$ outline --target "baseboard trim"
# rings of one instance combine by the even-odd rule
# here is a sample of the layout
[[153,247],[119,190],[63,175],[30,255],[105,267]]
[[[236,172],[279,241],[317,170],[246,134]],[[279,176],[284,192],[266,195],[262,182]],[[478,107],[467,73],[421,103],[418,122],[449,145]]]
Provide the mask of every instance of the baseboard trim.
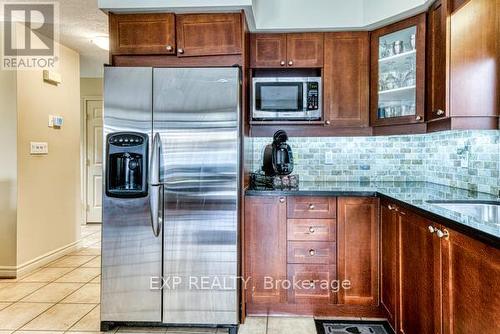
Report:
[[64,246],[46,253],[40,256],[17,266],[0,266],[0,278],[19,278],[26,275],[43,266],[55,260],[80,248],[81,248],[81,239]]

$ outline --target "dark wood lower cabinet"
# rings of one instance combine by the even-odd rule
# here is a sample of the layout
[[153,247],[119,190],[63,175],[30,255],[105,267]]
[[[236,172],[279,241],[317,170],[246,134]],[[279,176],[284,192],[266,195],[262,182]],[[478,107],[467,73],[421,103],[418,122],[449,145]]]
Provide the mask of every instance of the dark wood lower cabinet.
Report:
[[441,333],[440,326],[440,288],[441,284],[440,273],[440,240],[429,231],[429,226],[433,226],[433,223],[409,211],[405,212],[400,211],[399,216],[399,283],[399,300],[398,333],[405,334],[437,334]]
[[[284,303],[286,300],[286,290],[274,284],[277,280],[283,280],[287,278],[286,255],[286,197],[266,196],[245,197],[245,279],[249,279],[246,285],[246,296],[247,302],[256,304],[263,303]],[[273,285],[271,289],[265,284],[268,277]]]
[[389,322],[394,329],[396,328],[397,316],[397,285],[398,277],[397,273],[398,257],[398,215],[391,204],[386,202],[381,202],[380,209],[380,213],[381,217],[380,222],[381,249],[380,274],[381,285],[380,298],[380,302],[386,313]]
[[443,334],[476,333],[500,333],[500,250],[473,239],[453,230],[444,228],[443,231],[448,232],[449,238],[442,238],[443,278]]
[[[369,197],[340,198],[323,196],[289,196],[285,197],[265,196],[246,196],[245,201],[245,278],[250,279],[246,293],[246,310],[249,315],[300,315],[362,317],[380,317],[384,314],[378,304],[378,199]],[[261,277],[282,278],[284,273],[288,280],[279,283],[279,288],[267,290]],[[343,284],[343,280],[350,282]]]
[[417,214],[383,200],[381,206],[381,303],[388,319],[398,334],[431,334],[500,333],[500,255],[500,250],[453,230],[422,217]]
[[[421,216],[384,198],[379,205],[379,199],[374,197],[246,196],[245,203],[244,275],[246,279],[245,308],[248,315],[308,315],[332,317],[386,317],[397,334],[457,334],[500,333],[500,250]],[[266,277],[272,282],[266,284]]]
[[350,284],[350,289],[340,289],[338,298],[340,304],[361,305],[378,305],[378,252],[379,238],[378,234],[379,230],[378,223],[378,198],[351,197],[339,197],[338,200],[337,232],[338,236],[337,242],[338,246],[338,279],[341,281],[349,280]]

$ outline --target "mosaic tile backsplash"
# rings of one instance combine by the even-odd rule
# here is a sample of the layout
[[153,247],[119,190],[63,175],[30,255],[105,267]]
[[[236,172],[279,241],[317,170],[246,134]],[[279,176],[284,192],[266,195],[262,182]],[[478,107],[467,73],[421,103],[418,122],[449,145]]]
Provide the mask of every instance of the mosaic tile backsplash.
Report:
[[[487,131],[471,130],[469,131],[450,131],[427,134],[371,137],[312,137],[290,138],[289,143],[293,150],[295,166],[294,173],[299,175],[301,181],[424,181],[498,195],[500,188],[500,131]],[[251,142],[253,154],[251,163],[253,171],[260,169],[264,146],[273,140],[269,138],[261,138],[253,137]]]

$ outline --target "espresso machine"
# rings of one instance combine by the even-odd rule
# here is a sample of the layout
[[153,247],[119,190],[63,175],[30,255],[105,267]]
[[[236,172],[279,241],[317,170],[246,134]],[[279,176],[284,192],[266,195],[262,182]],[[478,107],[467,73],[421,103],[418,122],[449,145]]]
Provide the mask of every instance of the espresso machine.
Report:
[[286,142],[288,139],[287,133],[283,130],[277,130],[273,137],[273,142],[265,147],[263,157],[263,164],[262,169],[266,176],[287,175],[291,174],[293,170],[293,156],[291,148]]
[[291,147],[286,143],[288,136],[284,130],[277,130],[273,136],[273,142],[264,148],[263,157],[263,162],[261,170],[251,173],[251,188],[255,189],[270,190],[297,190],[299,181],[298,175],[291,175],[294,168],[294,161]]

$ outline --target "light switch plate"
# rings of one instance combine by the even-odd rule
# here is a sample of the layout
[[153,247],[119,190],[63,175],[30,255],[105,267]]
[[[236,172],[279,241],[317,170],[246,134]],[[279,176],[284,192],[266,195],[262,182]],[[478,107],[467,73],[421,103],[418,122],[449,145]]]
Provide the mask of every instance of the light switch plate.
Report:
[[48,143],[46,142],[30,142],[30,154],[35,155],[47,155],[48,153]]
[[57,129],[62,127],[64,120],[62,116],[49,115],[48,126],[52,128],[56,128]]

